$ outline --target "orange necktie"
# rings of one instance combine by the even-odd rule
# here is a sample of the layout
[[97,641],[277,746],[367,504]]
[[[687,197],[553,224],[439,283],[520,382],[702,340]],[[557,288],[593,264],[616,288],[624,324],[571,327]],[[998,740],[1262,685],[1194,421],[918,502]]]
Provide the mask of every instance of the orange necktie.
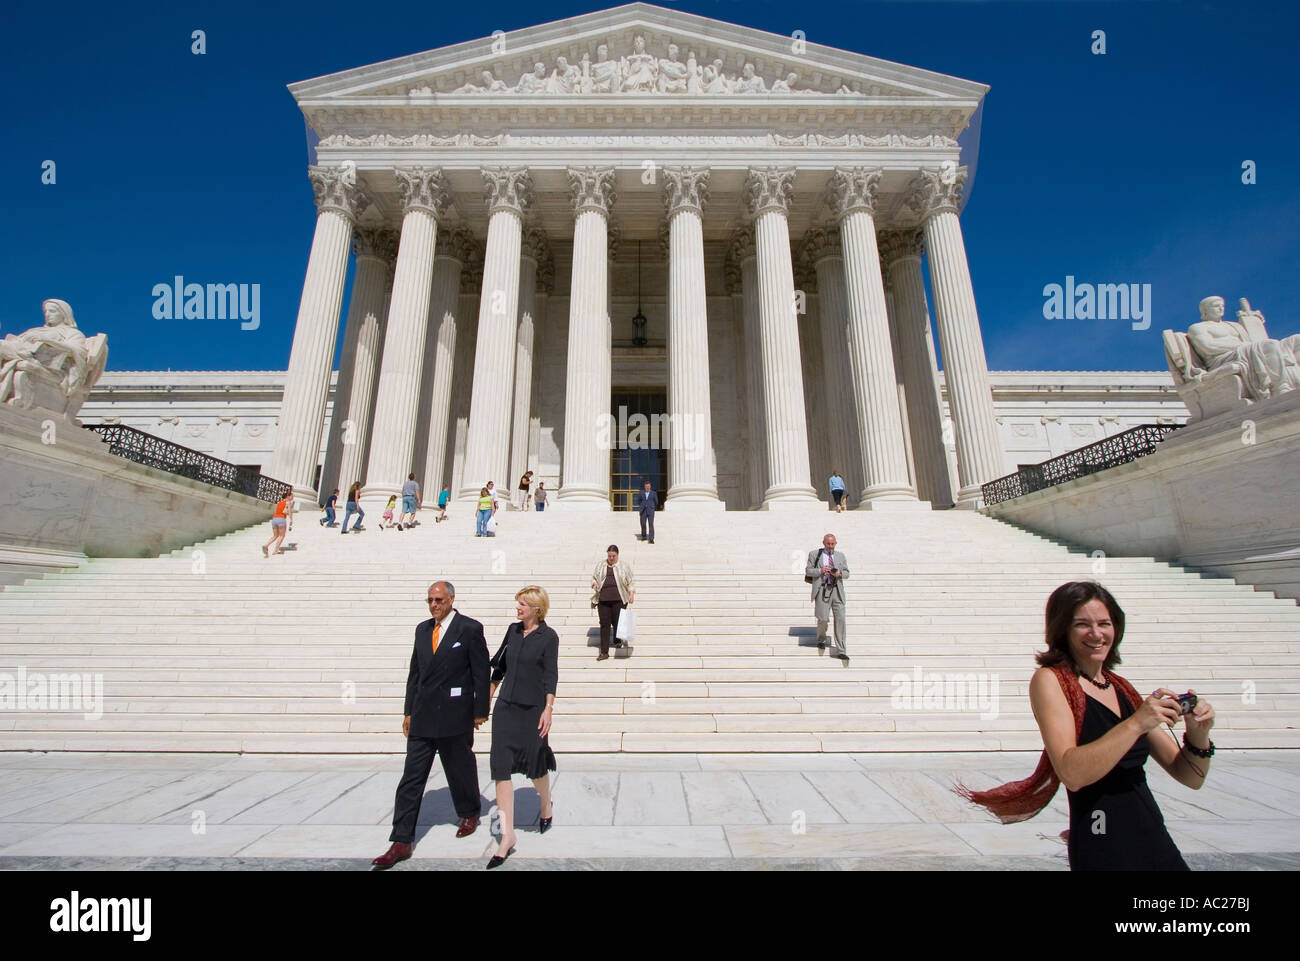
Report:
[[432,633],[432,652],[436,653],[439,644],[440,636],[440,624],[435,623]]

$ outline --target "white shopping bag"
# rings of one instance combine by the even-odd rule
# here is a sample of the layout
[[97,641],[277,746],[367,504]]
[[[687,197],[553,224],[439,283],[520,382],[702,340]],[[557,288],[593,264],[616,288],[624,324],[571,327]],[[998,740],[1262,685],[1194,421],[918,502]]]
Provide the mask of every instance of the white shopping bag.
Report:
[[497,530],[497,519],[494,512],[486,521],[486,532],[490,534],[495,534]]
[[636,632],[635,613],[625,607],[620,612],[615,634],[615,638],[630,644],[634,641]]

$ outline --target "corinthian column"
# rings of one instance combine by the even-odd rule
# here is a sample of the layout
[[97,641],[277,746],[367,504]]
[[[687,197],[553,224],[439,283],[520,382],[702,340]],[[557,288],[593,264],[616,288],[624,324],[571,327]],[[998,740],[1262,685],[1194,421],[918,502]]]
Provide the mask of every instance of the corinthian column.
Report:
[[476,499],[489,480],[508,498],[510,438],[523,216],[533,200],[533,186],[526,168],[484,168],[483,173],[489,220],[479,312],[464,476],[459,497],[463,500]]
[[954,176],[949,170],[923,169],[911,183],[907,203],[922,217],[935,303],[936,318],[955,433],[960,488],[957,497],[957,507],[978,508],[983,484],[1004,474],[1004,461],[995,420],[985,354],[961,228],[957,213],[967,169],[962,166]]
[[849,326],[844,261],[839,231],[816,227],[807,233],[804,243],[804,253],[814,266],[816,274],[822,353],[822,376],[827,409],[830,413],[828,428],[833,449],[831,468],[844,471],[846,491],[861,491],[863,485],[861,443],[850,352]]
[[398,168],[395,173],[404,213],[378,383],[365,494],[367,502],[383,501],[400,491],[413,465],[415,426],[428,317],[438,218],[450,200],[440,170],[433,168]]
[[668,409],[670,428],[669,485],[666,501],[674,505],[695,505],[724,508],[718,497],[712,466],[711,415],[707,315],[702,227],[702,206],[707,201],[709,173],[707,169],[671,168],[664,169],[669,251],[668,319]]
[[346,275],[352,229],[362,205],[353,164],[334,166],[312,166],[309,170],[318,216],[307,267],[291,351],[269,475],[292,485],[305,505],[315,501],[314,483]]
[[572,506],[595,510],[609,510],[611,367],[607,235],[608,221],[615,198],[613,167],[587,167],[568,170],[575,213],[568,347],[562,486],[557,498]]
[[752,226],[733,232],[728,249],[728,270],[733,288],[733,303],[741,323],[745,362],[744,374],[746,399],[748,451],[748,473],[745,494],[750,508],[760,507],[767,487],[766,429],[764,417],[762,349],[760,330],[756,250]]
[[391,287],[392,272],[398,245],[398,232],[388,228],[357,228],[353,240],[356,263],[335,397],[334,409],[320,489],[324,495],[338,487],[342,496],[353,482],[361,480],[370,433],[370,418],[373,408],[373,390],[381,354],[385,298]]
[[461,274],[473,251],[473,238],[463,226],[453,230],[440,232],[436,245],[420,406],[416,425],[418,442],[423,432],[423,457],[417,442],[416,462],[423,465],[423,472],[419,474],[423,506],[436,504],[443,478],[459,315]]
[[519,297],[515,360],[514,397],[510,452],[509,495],[513,504],[518,479],[528,470],[530,424],[537,312],[537,293],[539,269],[549,258],[549,246],[545,235],[539,228],[529,228],[523,236],[519,288]]
[[921,267],[922,233],[918,228],[880,233],[879,244],[882,265],[889,271],[892,283],[901,368],[912,442],[918,496],[936,507],[952,507],[953,500],[943,433],[936,365]]
[[916,506],[916,496],[910,482],[899,409],[887,310],[877,247],[874,214],[880,170],[864,168],[836,168],[827,189],[826,200],[838,220],[844,254],[845,283],[849,324],[850,352],[865,485],[862,490],[859,508],[874,508],[885,502],[907,502]]
[[769,167],[749,170],[744,193],[748,213],[753,219],[756,246],[760,336],[763,375],[768,487],[764,495],[763,509],[793,505],[819,506],[810,479],[808,441],[793,276],[787,215],[793,192],[794,169]]

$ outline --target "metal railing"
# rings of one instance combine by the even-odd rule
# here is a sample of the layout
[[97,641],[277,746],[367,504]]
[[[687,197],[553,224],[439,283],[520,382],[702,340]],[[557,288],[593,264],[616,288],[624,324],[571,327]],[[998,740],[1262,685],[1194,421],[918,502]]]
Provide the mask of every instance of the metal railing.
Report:
[[984,484],[982,488],[982,497],[985,505],[992,505],[1130,462],[1155,451],[1157,445],[1180,425],[1146,424],[1123,432],[1036,465],[1023,467],[1015,473]]
[[276,504],[291,491],[291,485],[263,475],[258,470],[240,467],[125,425],[88,425],[87,429],[96,432],[109,444],[110,452],[138,463]]

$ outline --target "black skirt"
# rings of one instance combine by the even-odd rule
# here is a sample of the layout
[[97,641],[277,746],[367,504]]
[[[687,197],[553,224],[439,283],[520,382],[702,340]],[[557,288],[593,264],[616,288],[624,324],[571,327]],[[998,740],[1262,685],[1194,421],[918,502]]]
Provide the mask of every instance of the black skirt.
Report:
[[490,773],[493,781],[508,781],[513,774],[522,774],[532,779],[537,779],[556,769],[556,761],[547,739],[538,735],[538,728],[544,705],[526,706],[498,699],[493,712],[493,724],[490,757]]

